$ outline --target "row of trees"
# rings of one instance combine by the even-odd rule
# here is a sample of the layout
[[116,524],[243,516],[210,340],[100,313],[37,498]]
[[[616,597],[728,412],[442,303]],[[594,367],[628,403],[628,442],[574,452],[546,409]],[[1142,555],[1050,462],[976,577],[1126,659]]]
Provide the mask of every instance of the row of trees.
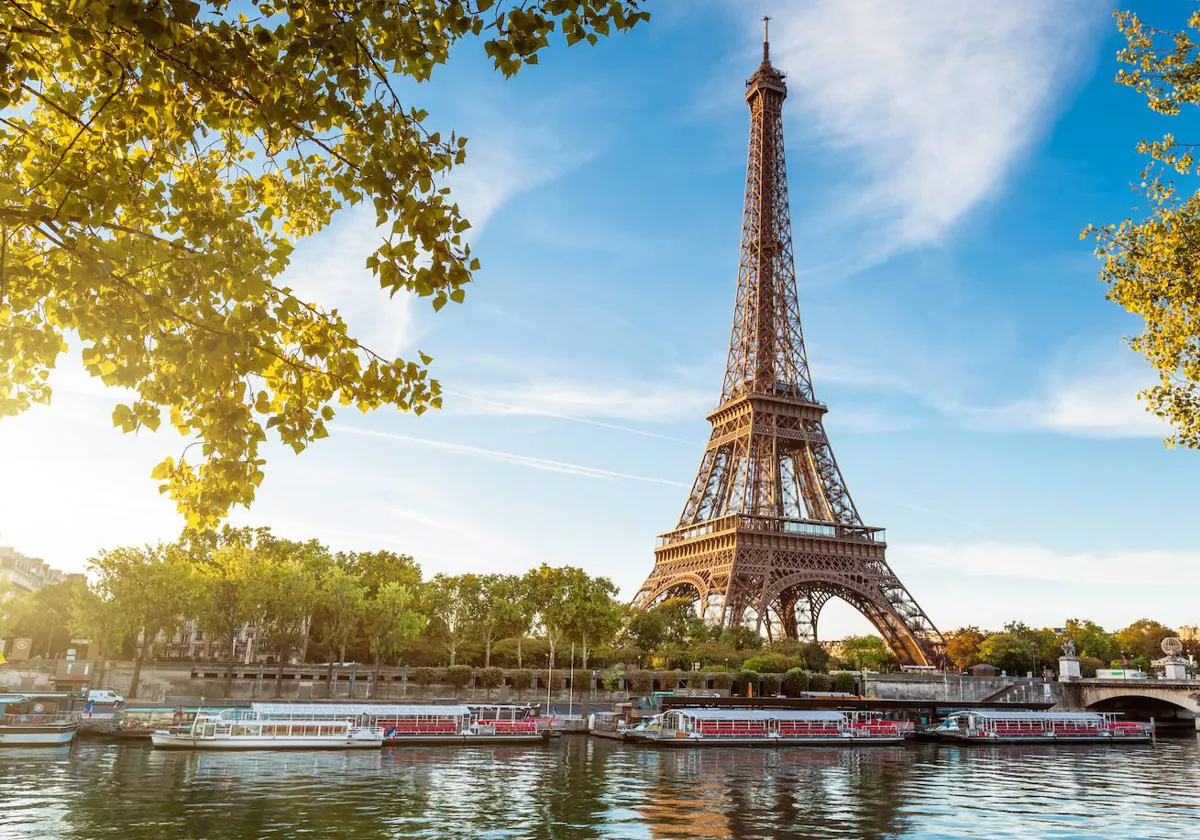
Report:
[[174,544],[106,551],[90,561],[91,584],[77,579],[0,602],[0,634],[34,638],[34,653],[48,656],[64,648],[72,635],[86,636],[106,656],[132,656],[136,670],[155,653],[160,641],[172,636],[189,619],[207,639],[207,654],[216,658],[233,658],[236,640],[251,631],[258,650],[280,664],[293,658],[335,661],[362,660],[381,666],[408,654],[408,664],[457,664],[465,649],[475,663],[490,667],[495,644],[512,638],[517,667],[523,666],[525,640],[536,637],[535,651],[557,661],[565,644],[576,645],[584,668],[597,646],[609,646],[626,621],[626,608],[616,600],[617,589],[610,579],[591,577],[578,568],[542,566],[523,575],[436,575],[425,581],[413,558],[384,551],[334,553],[316,541],[302,542],[277,538],[267,529],[227,529]]
[[[619,603],[613,582],[575,568],[543,565],[522,575],[437,574],[426,580],[413,558],[385,551],[335,553],[319,543],[280,539],[265,529],[227,529],[175,544],[105,551],[91,561],[91,582],[76,579],[20,596],[0,599],[0,635],[29,637],[35,655],[51,656],[65,649],[73,636],[87,636],[104,656],[133,658],[136,669],[151,658],[168,653],[159,646],[189,620],[206,637],[203,658],[234,658],[236,641],[252,635],[257,653],[276,663],[298,660],[328,662],[363,661],[374,665],[544,667],[616,667],[773,673],[896,669],[900,664],[878,636],[852,636],[830,647],[784,639],[769,645],[749,628],[721,629],[706,624],[687,599],[673,599],[641,612]],[[1074,640],[1085,674],[1113,664],[1148,669],[1173,629],[1147,618],[1111,633],[1091,620],[1072,620],[1059,630],[1010,623],[997,633],[966,626],[947,635],[947,665],[961,670],[985,662],[1013,674],[1054,667],[1066,639]],[[564,656],[566,646],[575,648],[573,664]]]
[[[1048,628],[1036,629],[1019,622],[1007,623],[1001,632],[985,632],[974,626],[959,629],[947,635],[947,661],[961,670],[980,663],[991,664],[1011,674],[1055,668],[1065,642],[1071,640],[1081,661],[1081,671],[1086,676],[1094,675],[1096,669],[1124,666],[1150,672],[1153,661],[1162,657],[1161,644],[1163,639],[1177,635],[1175,630],[1154,620],[1144,618],[1112,633],[1091,620],[1071,619],[1059,630]],[[1184,641],[1185,654],[1200,655],[1200,644],[1190,639]]]

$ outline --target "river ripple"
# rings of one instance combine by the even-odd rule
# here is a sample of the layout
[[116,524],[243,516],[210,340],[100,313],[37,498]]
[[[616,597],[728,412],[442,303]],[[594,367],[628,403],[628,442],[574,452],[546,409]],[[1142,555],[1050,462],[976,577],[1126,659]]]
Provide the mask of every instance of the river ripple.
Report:
[[354,838],[1115,838],[1200,838],[1200,750],[1195,739],[1166,739],[1153,746],[960,748],[932,745],[843,749],[832,748],[656,750],[570,736],[547,748],[392,748],[380,752],[228,753],[157,752],[148,748],[80,743],[69,749],[0,749],[0,838],[260,838],[325,837]]

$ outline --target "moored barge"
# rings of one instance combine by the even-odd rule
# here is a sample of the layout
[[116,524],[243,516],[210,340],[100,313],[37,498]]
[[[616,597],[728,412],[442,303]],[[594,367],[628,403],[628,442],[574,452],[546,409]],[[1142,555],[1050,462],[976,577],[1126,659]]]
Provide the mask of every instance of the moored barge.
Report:
[[64,711],[61,699],[57,697],[45,697],[38,695],[15,694],[11,695],[0,695],[0,747],[15,746],[68,746],[74,739],[80,724],[80,715],[76,712]]
[[299,716],[316,719],[352,719],[361,726],[379,729],[385,743],[390,745],[483,744],[530,744],[547,742],[551,735],[549,728],[540,728],[536,719],[501,715],[497,716],[477,715],[467,705],[346,703],[312,704],[272,703],[252,703],[251,708],[255,714],[276,719]]
[[904,722],[883,720],[878,714],[834,711],[747,710],[735,709],[679,708],[664,713],[659,718],[657,728],[630,734],[629,740],[661,746],[693,747],[698,746],[834,746],[901,744],[912,730]]
[[304,717],[300,716],[272,717],[236,712],[209,713],[201,711],[186,723],[151,733],[151,743],[158,749],[231,750],[252,750],[379,749],[383,742],[383,734],[378,728],[358,725],[354,720]]
[[154,732],[189,725],[199,713],[217,714],[233,710],[222,707],[158,707],[128,707],[115,712],[109,722],[98,730],[96,734],[120,741],[149,741]]
[[964,744],[1047,744],[1146,743],[1154,738],[1154,724],[1120,720],[1112,713],[985,710],[955,711],[938,725],[925,730],[925,734],[944,742]]
[[593,714],[588,731],[591,736],[613,740],[627,740],[627,735],[633,728],[627,720],[625,716],[617,712],[598,712]]

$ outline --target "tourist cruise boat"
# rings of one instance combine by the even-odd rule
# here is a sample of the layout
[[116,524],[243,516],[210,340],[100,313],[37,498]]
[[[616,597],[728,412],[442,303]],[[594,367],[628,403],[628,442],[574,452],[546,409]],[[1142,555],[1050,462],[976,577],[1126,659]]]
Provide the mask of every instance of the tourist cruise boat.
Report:
[[0,747],[17,746],[59,746],[68,745],[75,739],[80,723],[80,714],[62,710],[70,701],[64,701],[60,695],[54,697],[32,694],[0,695]]
[[285,703],[252,703],[251,708],[254,714],[266,718],[282,719],[292,716],[323,720],[352,719],[360,726],[379,730],[385,742],[391,745],[420,744],[502,744],[543,743],[550,739],[550,729],[539,726],[537,718],[520,716],[527,707],[479,706],[474,710],[466,705],[338,703],[303,704]]
[[746,710],[738,709],[683,708],[670,710],[661,715],[656,730],[647,729],[644,733],[629,738],[639,742],[667,746],[733,746],[866,745],[903,743],[911,729],[900,722],[884,721],[881,716],[837,711]]
[[352,719],[316,718],[297,714],[275,717],[237,711],[197,713],[189,722],[151,733],[151,742],[156,749],[194,749],[215,750],[296,749],[303,750],[326,749],[381,748],[384,739],[382,731],[375,727],[360,725]]
[[995,744],[1002,743],[1044,743],[1065,744],[1088,743],[1134,743],[1151,741],[1154,736],[1154,724],[1118,720],[1110,713],[988,710],[970,710],[952,713],[938,725],[924,731],[940,740],[955,743]]

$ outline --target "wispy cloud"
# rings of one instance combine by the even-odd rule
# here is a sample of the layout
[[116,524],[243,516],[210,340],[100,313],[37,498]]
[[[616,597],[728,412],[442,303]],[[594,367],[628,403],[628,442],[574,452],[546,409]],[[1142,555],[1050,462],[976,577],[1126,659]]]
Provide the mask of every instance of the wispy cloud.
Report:
[[[970,426],[987,429],[1019,429],[1048,431],[1090,437],[1165,437],[1171,432],[1165,423],[1147,410],[1146,404],[1137,398],[1138,393],[1154,383],[1149,369],[1114,354],[1106,364],[1086,368],[1067,366],[1062,359],[1047,370],[1033,394],[990,408],[956,406],[949,410]],[[1079,354],[1071,354],[1065,359],[1079,359]]]
[[[565,109],[560,97],[500,105],[482,101],[471,112],[467,162],[453,171],[447,181],[453,199],[473,226],[466,235],[470,241],[478,238],[498,211],[514,198],[556,178],[594,158],[603,148],[602,141],[592,136],[585,141],[575,136],[559,116]],[[411,350],[428,329],[427,319],[420,317],[417,297],[403,290],[389,298],[366,267],[366,259],[386,239],[387,229],[377,227],[375,214],[371,208],[359,207],[344,211],[327,230],[299,244],[284,278],[301,296],[327,309],[337,308],[355,336],[379,352],[393,356]]]
[[[772,58],[788,75],[789,92],[806,116],[791,116],[792,127],[810,126],[819,141],[844,152],[853,176],[840,181],[839,190],[852,198],[840,208],[842,218],[872,232],[864,262],[898,250],[938,241],[959,218],[999,189],[1016,159],[1043,127],[1061,89],[1070,82],[1108,8],[1101,0],[1073,0],[1050,4],[1029,0],[979,4],[940,0],[905,5],[882,0],[818,0],[803,4],[775,4],[779,11],[771,27]],[[878,223],[864,228],[864,219]]]
[[531,406],[508,403],[454,391],[444,391],[446,396],[467,401],[470,407],[464,413],[511,415],[520,416],[538,416],[578,423],[609,429],[651,438],[670,441],[687,445],[692,445],[696,442],[633,427],[539,409]]
[[338,431],[358,435],[399,441],[497,462],[605,481],[627,480],[682,487],[690,486],[676,481],[594,467],[573,463],[528,456],[470,445],[439,441],[418,437],[342,425],[338,427]]
[[1144,584],[1155,581],[1167,581],[1180,586],[1200,586],[1200,550],[1127,550],[1063,552],[1040,546],[988,541],[968,544],[916,544],[889,546],[889,552],[898,567],[928,566],[957,572],[969,577],[988,576],[1044,581],[1097,584]]
[[499,101],[477,100],[471,116],[475,126],[469,133],[467,162],[453,172],[449,180],[453,197],[473,226],[473,234],[477,235],[501,207],[515,197],[587,164],[603,151],[607,142],[594,132],[584,135],[567,123],[564,117],[577,111],[580,100],[588,98],[585,90],[574,90],[550,98],[519,103],[506,96]]
[[715,396],[706,389],[701,389],[682,382],[575,380],[547,377],[540,377],[532,380],[469,385],[463,385],[455,395],[472,403],[472,407],[462,407],[477,413],[526,414],[585,422],[654,437],[664,436],[608,422],[614,420],[647,423],[662,423],[697,419],[713,406]]

